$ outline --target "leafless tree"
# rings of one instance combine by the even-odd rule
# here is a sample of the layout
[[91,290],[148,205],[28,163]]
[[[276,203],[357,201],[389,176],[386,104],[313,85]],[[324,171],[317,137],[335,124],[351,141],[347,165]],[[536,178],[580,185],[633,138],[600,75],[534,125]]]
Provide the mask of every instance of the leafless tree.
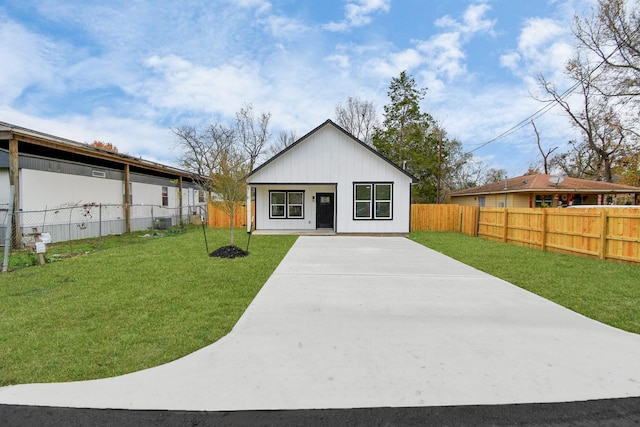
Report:
[[541,145],[540,136],[538,131],[533,120],[532,119],[531,124],[534,130],[536,136],[537,144],[539,151],[542,157],[543,168],[544,174],[549,174],[549,156],[559,147],[555,147],[544,152]]
[[281,130],[278,135],[278,139],[271,145],[270,150],[271,155],[276,155],[294,143],[297,139],[295,131],[289,130],[290,131],[285,130]]
[[215,191],[213,182],[211,178],[216,174],[220,167],[221,156],[228,148],[234,145],[234,130],[231,128],[219,123],[212,123],[201,132],[194,126],[182,126],[171,130],[178,138],[175,148],[178,150],[177,158],[181,167],[188,171],[192,172],[194,181],[208,194]]
[[584,18],[576,17],[574,21],[573,32],[579,43],[579,47],[592,53],[602,62],[606,77],[606,85],[602,85],[603,93],[613,96],[636,96],[640,94],[640,16],[638,12],[638,3],[634,1],[620,0],[600,0],[590,16]]
[[363,101],[358,98],[348,97],[346,104],[338,103],[335,108],[335,115],[336,123],[357,138],[369,145],[372,145],[372,141],[375,128],[379,126],[374,104],[369,101]]
[[571,120],[572,124],[581,131],[585,146],[594,153],[594,156],[587,156],[587,158],[593,158],[595,163],[592,168],[596,172],[591,179],[612,182],[612,169],[617,156],[625,149],[626,139],[629,133],[620,123],[620,115],[611,103],[609,98],[597,88],[601,74],[596,72],[596,68],[585,58],[579,54],[568,62],[566,68],[566,73],[575,84],[576,90],[576,95],[579,99],[579,109],[573,106],[565,92],[560,92],[553,83],[546,80],[543,76],[539,76],[539,83],[547,97],[540,101],[557,103]]
[[586,143],[578,143],[574,141],[569,141],[570,150],[556,154],[549,159],[549,166],[553,168],[561,171],[564,175],[576,178],[585,179],[592,179],[597,178],[600,174],[600,164],[594,151],[590,149]]
[[253,170],[256,164],[259,160],[271,136],[269,125],[271,114],[262,112],[256,117],[251,104],[245,104],[236,114],[236,126],[237,136],[248,161],[249,170]]
[[270,137],[269,128],[270,113],[261,113],[257,120],[249,103],[236,114],[236,122],[234,126],[229,126],[222,123],[212,123],[200,132],[195,126],[183,126],[172,130],[177,137],[178,161],[184,169],[192,172],[195,180],[210,198],[213,193],[216,205],[230,217],[230,244],[234,245],[234,216],[238,203],[244,201],[246,194],[245,177],[253,169]]

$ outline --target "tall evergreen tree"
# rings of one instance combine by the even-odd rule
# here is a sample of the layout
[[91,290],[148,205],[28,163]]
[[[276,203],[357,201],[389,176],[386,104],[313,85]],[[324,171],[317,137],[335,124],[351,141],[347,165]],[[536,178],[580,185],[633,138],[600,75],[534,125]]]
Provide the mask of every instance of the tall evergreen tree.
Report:
[[[413,203],[432,203],[436,201],[440,135],[434,120],[428,113],[421,112],[419,104],[426,94],[426,88],[418,88],[412,76],[403,71],[398,78],[392,78],[388,93],[391,102],[384,106],[384,120],[381,128],[377,128],[373,137],[373,145],[379,152],[416,177],[419,181],[417,185],[413,186],[412,199]],[[442,156],[446,156],[446,152],[442,152]]]

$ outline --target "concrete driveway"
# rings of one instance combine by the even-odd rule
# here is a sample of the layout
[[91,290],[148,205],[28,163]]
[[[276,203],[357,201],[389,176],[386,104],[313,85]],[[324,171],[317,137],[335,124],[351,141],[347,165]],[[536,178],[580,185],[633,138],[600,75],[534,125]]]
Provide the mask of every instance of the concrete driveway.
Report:
[[114,378],[72,383],[20,385],[0,388],[0,403],[68,407],[226,411],[237,410],[381,407],[557,402],[633,396],[640,396],[640,336],[603,325],[401,237],[300,237],[229,335],[217,342],[179,360],[158,367]]

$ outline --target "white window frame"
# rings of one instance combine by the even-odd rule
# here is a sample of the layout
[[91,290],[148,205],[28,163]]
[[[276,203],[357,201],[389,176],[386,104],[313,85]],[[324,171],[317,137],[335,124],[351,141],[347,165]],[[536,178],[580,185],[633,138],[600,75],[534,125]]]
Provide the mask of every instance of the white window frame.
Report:
[[[294,219],[304,219],[304,191],[287,191],[287,218]],[[291,198],[293,194],[299,195],[300,199],[300,203],[292,203]],[[291,209],[293,207],[300,207],[300,215],[293,215]]]
[[[355,220],[365,220],[372,219],[372,211],[371,206],[374,187],[372,183],[354,183],[353,190],[354,209],[353,216]],[[358,199],[358,187],[363,187],[368,185],[369,189],[369,196],[365,198]],[[365,204],[368,206],[368,216],[358,216],[359,208],[358,210],[359,205],[362,205]]]
[[[302,190],[269,190],[269,219],[304,219],[305,192]],[[284,203],[273,203],[272,194],[284,194]],[[277,206],[283,208],[283,215],[274,215],[274,211],[273,208]],[[292,203],[291,198],[294,194],[300,196],[300,203]],[[292,213],[292,208],[297,208],[300,207],[300,214],[298,215]]]
[[[287,198],[286,191],[276,191],[269,191],[269,219],[286,219],[286,215],[287,211],[286,206],[286,202]],[[274,203],[272,198],[274,194],[283,194],[283,203]],[[273,207],[282,207],[282,215],[275,215]]]
[[[353,220],[393,220],[393,182],[353,182]],[[377,188],[381,188],[383,186],[389,186],[389,199],[380,199],[376,198],[377,192]],[[370,193],[368,198],[362,198],[358,199],[358,186],[370,186]],[[388,216],[378,215],[378,204],[388,204],[389,214]],[[362,208],[365,203],[368,207],[368,216],[358,216],[358,207]]]
[[[374,219],[392,219],[392,215],[393,211],[392,209],[393,193],[393,185],[390,183],[378,183],[374,184],[373,195],[374,202],[372,207],[374,214]],[[378,193],[377,189],[383,186],[389,186],[389,199],[378,199]],[[388,204],[388,215],[384,216],[378,214],[378,204]]]

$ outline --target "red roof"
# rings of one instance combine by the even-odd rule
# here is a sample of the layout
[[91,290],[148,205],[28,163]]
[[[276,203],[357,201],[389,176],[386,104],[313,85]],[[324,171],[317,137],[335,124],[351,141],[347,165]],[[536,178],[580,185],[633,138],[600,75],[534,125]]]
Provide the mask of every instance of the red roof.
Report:
[[571,193],[575,192],[584,193],[601,193],[605,194],[616,193],[640,193],[640,187],[622,185],[606,182],[581,179],[569,177],[563,177],[563,181],[557,184],[552,183],[550,179],[554,175],[542,174],[526,175],[488,184],[451,193],[451,196],[475,195],[503,193],[529,193],[533,192],[542,193]]

